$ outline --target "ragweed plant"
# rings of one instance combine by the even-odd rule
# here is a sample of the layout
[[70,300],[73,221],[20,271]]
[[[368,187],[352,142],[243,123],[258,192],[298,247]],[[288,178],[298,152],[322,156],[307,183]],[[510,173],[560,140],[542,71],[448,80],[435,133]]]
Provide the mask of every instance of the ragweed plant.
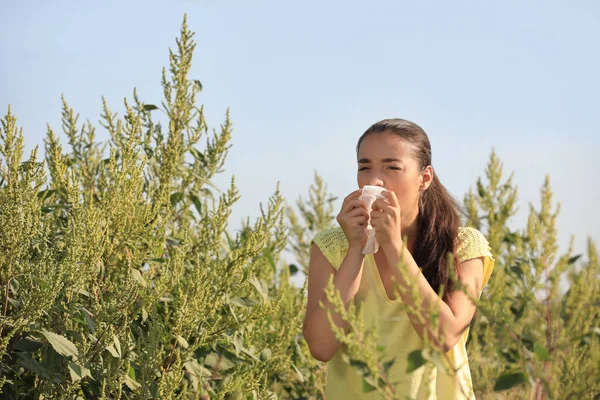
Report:
[[65,152],[54,130],[48,126],[45,160],[37,162],[37,146],[27,161],[23,161],[23,135],[10,108],[2,121],[0,133],[0,223],[0,286],[3,294],[0,309],[0,390],[3,397],[78,398],[274,398],[280,382],[298,376],[293,360],[300,324],[297,311],[303,304],[302,293],[289,285],[289,269],[283,268],[280,253],[287,242],[283,201],[278,189],[263,208],[260,217],[235,234],[227,230],[231,209],[240,196],[233,179],[228,189],[219,191],[210,181],[223,170],[233,131],[229,111],[219,129],[209,132],[202,107],[195,104],[203,85],[190,77],[195,41],[185,19],[175,49],[169,52],[169,68],[162,71],[163,101],[158,105],[144,102],[134,89],[133,100],[125,100],[122,118],[104,100],[100,126],[109,133],[109,143],[96,143],[96,127],[90,122],[79,124],[79,116],[63,97],[62,127],[71,151]]
[[515,203],[517,190],[512,183],[512,176],[502,184],[502,165],[493,151],[486,172],[488,182],[477,181],[477,195],[471,191],[465,199],[470,221],[480,225],[489,239],[496,262],[494,274],[480,300],[473,299],[478,305],[478,314],[472,326],[471,337],[468,347],[476,393],[485,398],[493,393],[500,398],[544,399],[589,398],[600,395],[600,386],[594,377],[598,376],[600,361],[600,313],[597,308],[600,303],[600,267],[594,242],[588,238],[588,260],[580,263],[581,255],[573,254],[573,240],[564,255],[558,252],[556,222],[561,206],[553,203],[549,176],[545,181],[540,192],[541,205],[538,209],[531,205],[526,228],[514,230],[508,229],[508,221],[516,213]]

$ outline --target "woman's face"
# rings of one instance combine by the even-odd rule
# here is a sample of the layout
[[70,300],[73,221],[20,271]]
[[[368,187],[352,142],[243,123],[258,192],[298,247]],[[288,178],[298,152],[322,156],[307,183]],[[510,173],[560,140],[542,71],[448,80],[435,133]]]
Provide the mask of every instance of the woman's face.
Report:
[[391,133],[377,133],[366,136],[361,143],[358,153],[358,169],[357,178],[359,189],[366,185],[380,186],[395,193],[400,205],[403,221],[409,221],[418,215],[418,208],[420,191],[425,190],[428,186],[432,176],[432,168],[429,166],[422,172],[418,162],[414,157],[412,145],[398,135]]

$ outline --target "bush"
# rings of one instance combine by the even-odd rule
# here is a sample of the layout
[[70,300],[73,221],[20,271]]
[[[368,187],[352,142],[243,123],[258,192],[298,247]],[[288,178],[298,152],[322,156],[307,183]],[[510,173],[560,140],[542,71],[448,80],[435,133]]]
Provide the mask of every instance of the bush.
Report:
[[[134,90],[133,102],[125,101],[125,117],[117,118],[104,100],[103,127],[110,133],[109,154],[95,141],[95,128],[89,122],[79,127],[77,115],[63,98],[63,128],[73,151],[64,153],[52,129],[48,128],[45,162],[37,162],[37,147],[23,163],[23,136],[10,109],[2,121],[2,158],[0,197],[0,266],[0,283],[3,295],[0,350],[2,375],[0,386],[4,397],[87,398],[247,398],[265,398],[277,392],[300,397],[312,383],[306,365],[313,365],[300,339],[303,293],[289,284],[290,270],[281,266],[280,255],[287,242],[282,195],[276,190],[257,221],[245,224],[236,236],[226,230],[231,207],[240,198],[234,181],[224,193],[211,185],[211,177],[222,171],[230,142],[232,128],[228,113],[219,130],[209,135],[202,108],[195,105],[201,83],[188,77],[195,43],[184,19],[176,51],[170,52],[170,71],[163,70],[162,81],[165,97],[161,107],[142,102]],[[206,146],[197,145],[206,135]],[[154,116],[161,111],[166,115],[161,119]]]

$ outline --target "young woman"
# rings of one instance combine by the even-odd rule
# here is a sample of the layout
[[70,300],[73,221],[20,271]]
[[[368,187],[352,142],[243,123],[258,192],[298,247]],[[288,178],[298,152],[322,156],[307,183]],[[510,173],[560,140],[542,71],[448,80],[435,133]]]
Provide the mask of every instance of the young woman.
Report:
[[[377,392],[363,393],[361,379],[355,370],[344,361],[343,348],[332,332],[325,309],[319,306],[320,302],[331,308],[323,291],[331,275],[345,305],[352,302],[362,307],[365,325],[378,327],[379,345],[385,346],[387,359],[395,359],[388,376],[401,396],[419,399],[473,399],[470,371],[465,347],[469,324],[475,314],[475,307],[463,290],[453,290],[450,267],[455,264],[457,278],[472,297],[479,297],[492,272],[494,261],[487,241],[480,232],[472,228],[460,228],[459,207],[440,182],[432,167],[430,142],[424,130],[414,123],[400,119],[387,119],[374,124],[358,139],[357,152],[358,169],[357,178],[359,189],[346,197],[337,218],[340,228],[319,233],[312,242],[308,281],[308,303],[302,331],[314,358],[328,363],[327,399],[378,399]],[[422,367],[411,373],[406,373],[407,355],[423,347],[423,335],[428,332],[416,316],[406,312],[403,304],[416,304],[409,290],[402,290],[414,284],[427,305],[439,308],[439,322],[443,340],[440,345],[457,374],[447,374],[440,370]],[[380,186],[386,189],[382,194],[386,199],[375,200],[370,214],[360,198],[364,185]],[[363,249],[367,240],[365,229],[369,220],[380,248],[375,254],[363,255]],[[393,266],[402,265],[412,279],[405,281],[399,270]],[[335,313],[334,322],[345,330],[349,326]],[[443,298],[438,296],[441,284],[445,288]],[[396,283],[401,290],[395,290]]]

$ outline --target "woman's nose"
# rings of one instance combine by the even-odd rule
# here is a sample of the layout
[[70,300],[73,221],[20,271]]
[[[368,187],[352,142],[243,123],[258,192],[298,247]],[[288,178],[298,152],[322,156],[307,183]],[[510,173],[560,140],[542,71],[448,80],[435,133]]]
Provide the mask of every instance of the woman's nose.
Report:
[[372,186],[379,186],[384,187],[384,183],[382,179],[380,178],[378,174],[373,174],[369,177],[369,181],[368,184]]

